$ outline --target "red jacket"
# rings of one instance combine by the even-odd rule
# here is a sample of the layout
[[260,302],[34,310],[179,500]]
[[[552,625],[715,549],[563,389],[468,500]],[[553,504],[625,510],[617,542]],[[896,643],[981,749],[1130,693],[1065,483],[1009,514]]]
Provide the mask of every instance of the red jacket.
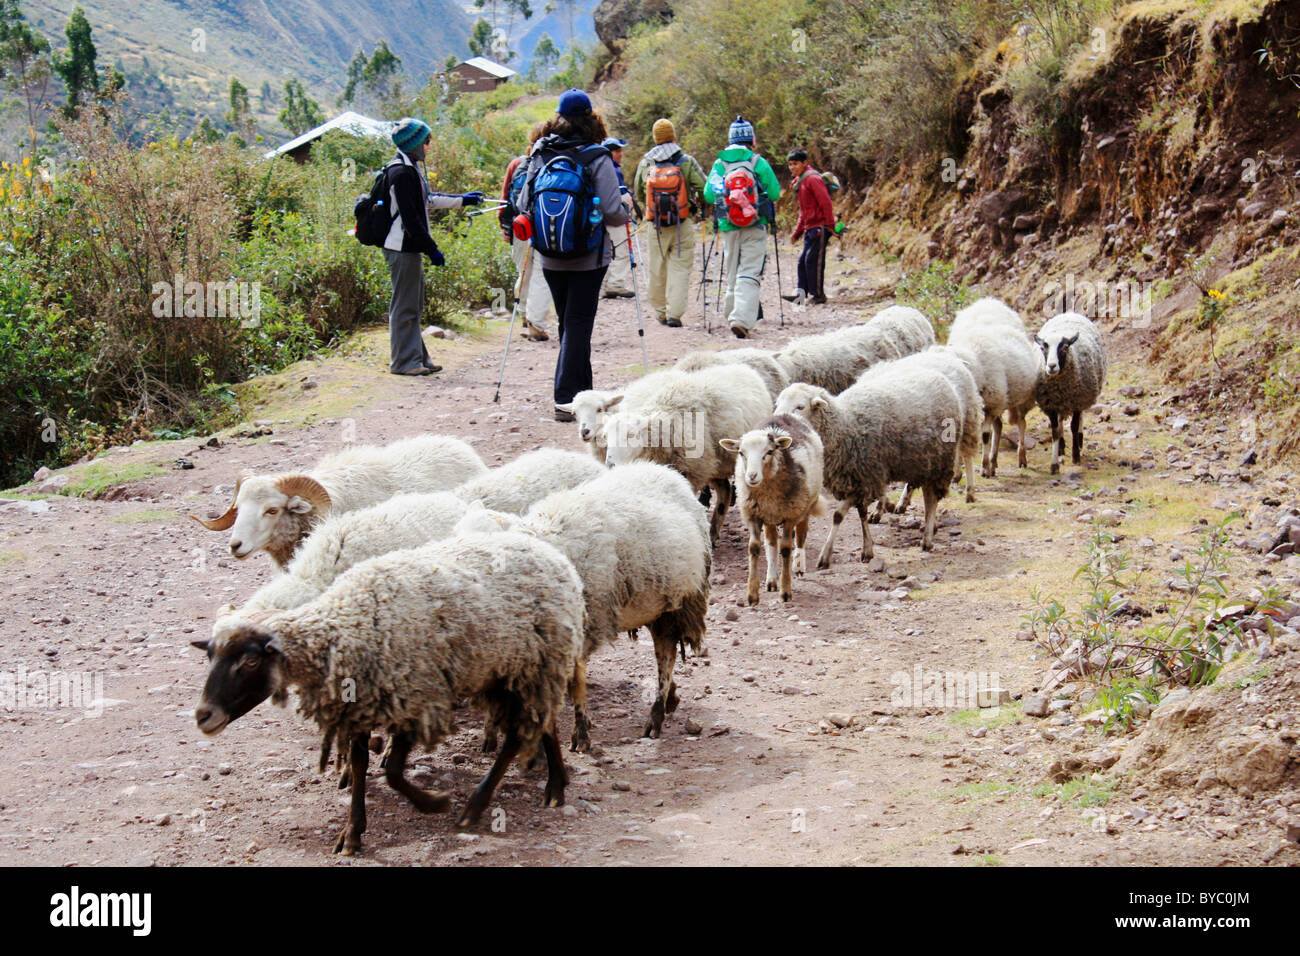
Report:
[[810,167],[796,183],[796,191],[799,208],[799,217],[792,238],[798,240],[807,229],[818,227],[833,228],[835,224],[835,217],[828,189],[820,174]]

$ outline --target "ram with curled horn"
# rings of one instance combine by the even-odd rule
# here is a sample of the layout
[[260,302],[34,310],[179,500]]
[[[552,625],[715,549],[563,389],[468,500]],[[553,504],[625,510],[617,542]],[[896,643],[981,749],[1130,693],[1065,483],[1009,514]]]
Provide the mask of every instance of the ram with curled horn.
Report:
[[449,436],[421,435],[384,446],[357,446],[323,458],[311,471],[264,475],[241,472],[230,507],[220,517],[207,520],[192,516],[211,531],[230,530],[230,552],[241,560],[258,550],[266,550],[282,571],[300,544],[326,516],[371,507],[402,493],[429,493],[449,490],[488,471],[480,457],[467,443]]

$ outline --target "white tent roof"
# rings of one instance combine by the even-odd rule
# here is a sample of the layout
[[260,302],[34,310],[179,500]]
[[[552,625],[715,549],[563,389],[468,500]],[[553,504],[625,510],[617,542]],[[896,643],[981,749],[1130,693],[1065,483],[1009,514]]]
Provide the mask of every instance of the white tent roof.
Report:
[[507,78],[517,75],[516,71],[481,56],[477,56],[464,61],[463,65],[472,66],[499,78]]
[[394,126],[393,122],[374,119],[352,111],[345,111],[321,125],[264,154],[264,158],[270,158],[290,152],[304,144],[315,140],[332,130],[339,129],[358,137],[379,138],[388,138]]

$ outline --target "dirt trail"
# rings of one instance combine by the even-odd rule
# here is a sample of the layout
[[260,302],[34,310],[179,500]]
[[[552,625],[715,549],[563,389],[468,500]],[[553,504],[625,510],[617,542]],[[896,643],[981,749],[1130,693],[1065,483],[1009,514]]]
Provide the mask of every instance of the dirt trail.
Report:
[[[1138,500],[1153,504],[1126,521],[1126,534],[1186,546],[1189,520],[1232,492],[1133,467],[1144,449],[1169,444],[1145,402],[1138,416],[1091,423],[1085,466],[1048,476],[1044,418],[1034,414],[1030,468],[1018,474],[1008,453],[998,478],[978,481],[978,503],[947,498],[934,552],[920,552],[917,507],[876,527],[877,566],[858,563],[859,531],[848,521],[832,569],[797,580],[791,605],[764,592],[759,608],[743,608],[745,536],[733,515],[718,547],[706,657],[677,664],[682,702],[659,741],[639,738],[654,673],[650,641],[626,642],[596,658],[590,670],[595,750],[568,758],[572,782],[563,810],[539,808],[543,774],[512,770],[497,795],[504,831],[455,832],[450,816],[422,817],[371,773],[365,854],[345,861],[330,852],[347,803],[329,775],[317,775],[314,729],[289,710],[263,704],[214,740],[198,734],[191,714],[206,666],[188,641],[207,635],[217,606],[241,600],[272,575],[265,554],[240,564],[228,556],[225,535],[205,532],[183,515],[224,509],[237,470],[305,466],[349,439],[379,443],[422,430],[461,434],[493,465],[540,445],[580,446],[573,426],[552,422],[550,392],[556,345],[514,341],[500,406],[491,403],[504,328],[496,326],[476,355],[442,376],[400,382],[402,397],[363,404],[335,419],[195,452],[198,440],[183,446],[197,466],[132,485],[121,500],[51,499],[0,506],[0,561],[5,581],[0,636],[5,671],[100,673],[107,705],[100,717],[69,709],[0,711],[0,757],[9,781],[0,800],[0,863],[49,865],[231,863],[341,865],[477,863],[1143,864],[1296,861],[1293,846],[1278,852],[1276,831],[1246,815],[1232,837],[1214,832],[1196,818],[1122,816],[1144,802],[1140,783],[1091,794],[1117,817],[1110,831],[1089,821],[1088,798],[1043,783],[1052,760],[1103,744],[1101,734],[1067,715],[1036,722],[1009,703],[982,716],[968,707],[903,708],[891,700],[899,672],[980,672],[1018,696],[1033,689],[1045,666],[1030,643],[1015,640],[1034,584],[1064,592],[1084,550],[1079,506]],[[779,330],[774,276],[765,287],[766,314],[753,344],[766,347],[859,318],[872,288],[889,284],[884,269],[841,258],[832,263],[839,303],[788,314]],[[640,374],[633,301],[603,301],[593,348],[598,386]],[[460,732],[435,754],[417,757],[417,783],[453,787],[459,804],[489,764],[477,750],[479,721],[467,712]],[[691,348],[737,345],[722,325],[706,336],[696,308],[684,329],[663,329],[646,313],[650,363],[664,365]],[[1119,362],[1102,401],[1143,374],[1136,365]],[[908,598],[889,596],[908,575],[920,576]],[[818,520],[809,543],[820,547],[828,519]],[[794,260],[783,248],[785,281],[791,287]]]

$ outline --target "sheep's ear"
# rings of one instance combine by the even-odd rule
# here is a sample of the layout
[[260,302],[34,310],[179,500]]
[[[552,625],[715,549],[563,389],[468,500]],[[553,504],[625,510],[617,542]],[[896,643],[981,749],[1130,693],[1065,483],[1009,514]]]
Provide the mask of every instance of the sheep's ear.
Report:
[[624,393],[616,393],[605,401],[603,410],[608,411],[618,405],[624,400]]
[[286,505],[286,510],[296,514],[306,514],[313,510],[313,503],[303,498],[296,496],[292,496],[288,501]]
[[730,453],[737,453],[739,445],[738,439],[724,438],[719,440],[719,445],[726,451]]
[[274,635],[263,647],[264,653],[283,656],[284,652],[279,635]]
[[1075,333],[1074,335],[1069,337],[1062,340],[1062,344],[1066,346],[1070,346],[1076,343],[1079,337],[1079,333]]
[[227,603],[219,608],[216,613],[219,618],[231,614],[236,610],[234,604]]
[[1034,342],[1041,347],[1046,347],[1046,342],[1036,333],[1033,337]]
[[786,449],[791,445],[793,437],[786,435],[776,437],[775,444],[778,449]]
[[202,640],[195,640],[190,642],[191,646],[205,652],[210,652],[210,639],[204,639]]
[[558,404],[554,407],[558,410],[572,414],[574,411],[574,402]]
[[812,409],[825,408],[828,404],[826,399],[820,396],[813,396],[810,401],[810,408]]

